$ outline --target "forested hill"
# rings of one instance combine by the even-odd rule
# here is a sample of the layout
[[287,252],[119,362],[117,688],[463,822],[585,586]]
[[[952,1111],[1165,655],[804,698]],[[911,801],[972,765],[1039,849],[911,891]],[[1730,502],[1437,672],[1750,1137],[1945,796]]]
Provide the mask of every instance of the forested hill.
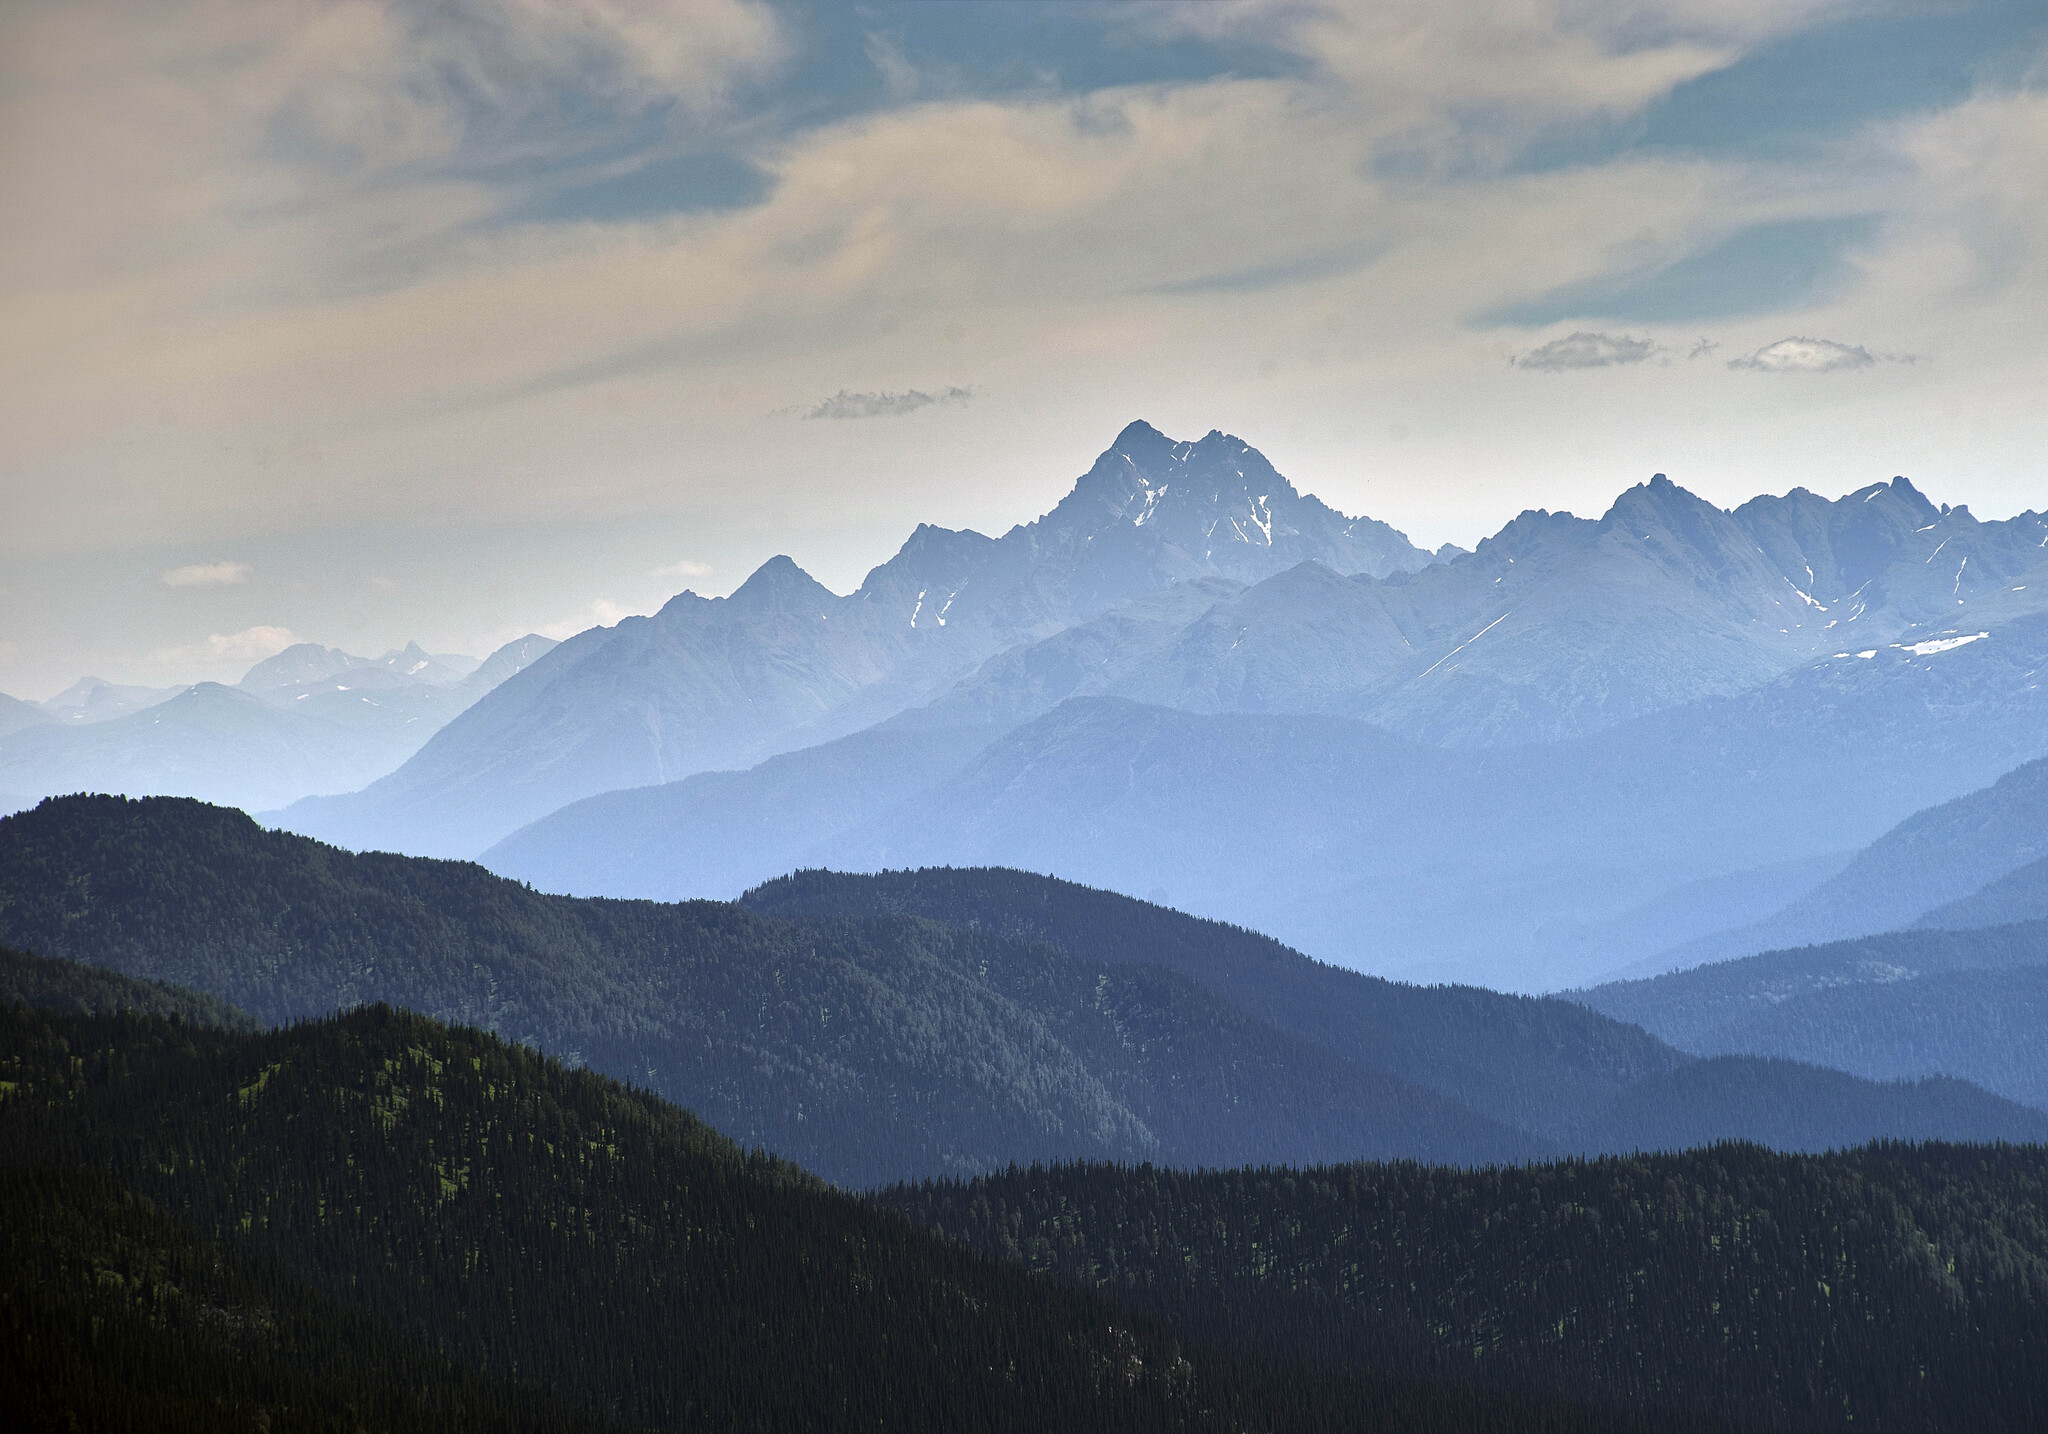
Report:
[[222,1029],[256,1031],[260,1023],[229,1004],[196,991],[156,981],[140,980],[66,960],[45,958],[0,946],[0,1005],[19,1005],[84,1014],[108,1014],[122,1012],[164,1016]]
[[198,989],[275,1023],[377,1000],[482,1027],[656,1090],[748,1144],[761,1144],[847,1185],[1000,1168],[1011,1160],[1091,1158],[1217,1166],[1405,1155],[1464,1164],[1544,1154],[1543,1141],[1463,1108],[1449,1098],[1278,1031],[1170,969],[1102,964],[1038,941],[896,916],[799,922],[764,917],[730,904],[583,900],[542,895],[470,864],[338,850],[190,800],[68,797],[0,821],[0,942]]
[[[808,870],[765,884],[741,897],[750,909],[786,916],[913,914],[974,929],[1039,938],[1110,966],[1141,961],[1177,970],[1234,1004],[1331,1053],[1384,1067],[1489,1115],[1521,1125],[1574,1152],[1673,1149],[1737,1136],[1785,1149],[1822,1150],[1889,1136],[2032,1140],[2048,1138],[2048,1119],[1957,1081],[1873,1084],[1793,1060],[1722,1060],[1694,1063],[1629,1020],[1667,1037],[1664,1027],[1631,1010],[1561,999],[1512,996],[1473,987],[1422,987],[1397,983],[1317,962],[1264,935],[1074,883],[1004,868],[931,868],[863,875]],[[1759,1051],[1813,1061],[1820,1057],[1801,1051]],[[1924,1069],[1872,1074],[1926,1076]]]
[[1762,1429],[2015,1433],[2048,1428],[2048,1155],[2041,1147],[1878,1146],[1825,1156],[1784,1156],[1745,1144],[1680,1153],[1463,1173],[1405,1165],[1200,1173],[1085,1167],[1040,1169],[884,1192],[881,1200],[966,1243],[1085,1286],[1119,1294],[1164,1317],[1184,1337],[1280,1347],[1335,1368],[1376,1357],[1419,1372],[1544,1385],[1640,1408],[1684,1410]]
[[748,909],[783,917],[914,915],[948,924],[1053,942],[1070,952],[1111,966],[1145,962],[1177,970],[1247,1012],[1336,1054],[1375,1064],[1452,1095],[1472,1108],[1567,1141],[1577,1137],[1590,1112],[1644,1077],[1676,1070],[1685,1058],[1645,1031],[1565,1001],[1509,995],[1474,987],[1426,987],[1399,983],[1316,961],[1262,934],[1078,883],[1007,868],[927,868],[866,875],[808,869],[758,886],[739,898]]
[[639,1430],[1163,1431],[1550,1431],[1554,1434],[1649,1434],[1653,1421],[1387,1372],[1381,1360],[1340,1376],[1315,1374],[1289,1358],[1184,1345],[1154,1319],[946,1242],[774,1159],[745,1152],[663,1101],[488,1036],[377,1007],[255,1036],[136,1016],[88,1017],[0,1007],[0,1273],[0,1326],[13,1336],[0,1351],[10,1397],[42,1416],[29,1428],[78,1428],[81,1411],[121,1428],[521,1430],[577,1427],[563,1408]]

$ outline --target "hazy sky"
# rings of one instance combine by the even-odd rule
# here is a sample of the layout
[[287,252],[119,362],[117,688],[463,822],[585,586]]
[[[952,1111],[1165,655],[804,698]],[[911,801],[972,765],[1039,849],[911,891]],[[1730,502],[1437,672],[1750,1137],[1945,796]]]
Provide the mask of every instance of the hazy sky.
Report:
[[150,683],[228,678],[293,636],[374,653],[407,640],[475,653],[532,628],[560,635],[654,605],[684,586],[720,594],[777,551],[844,591],[922,520],[999,532],[1048,508],[1126,421],[1142,416],[1176,437],[1234,431],[1335,507],[1388,520],[1425,545],[1472,542],[1527,506],[1592,513],[1655,470],[1723,504],[1801,484],[1832,496],[1896,472],[1989,518],[2048,501],[2048,4],[1730,0],[1219,0],[1215,3],[764,4],[751,0],[6,1],[0,28],[0,690],[41,699],[83,674]]

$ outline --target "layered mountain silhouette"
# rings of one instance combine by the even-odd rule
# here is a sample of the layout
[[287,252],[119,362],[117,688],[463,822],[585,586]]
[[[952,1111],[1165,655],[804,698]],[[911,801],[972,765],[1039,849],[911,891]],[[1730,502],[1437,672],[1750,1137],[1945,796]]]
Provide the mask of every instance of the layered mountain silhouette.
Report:
[[1644,920],[1637,951],[1585,938],[1586,925],[1668,902],[1699,933],[1725,924],[1705,882],[1777,863],[1793,874],[1825,866],[1921,808],[1984,784],[2048,750],[2048,707],[2036,675],[2048,658],[2048,616],[2006,622],[1984,639],[1923,656],[1900,647],[1809,661],[1745,693],[1690,702],[1566,741],[1493,750],[1432,747],[1343,716],[1195,712],[1107,697],[1077,697],[1018,727],[893,724],[737,772],[600,796],[564,809],[492,848],[487,865],[547,889],[594,895],[727,898],[794,866],[856,869],[964,863],[1015,866],[1147,896],[1261,929],[1323,958],[1386,973],[1529,990],[1587,983],[1667,944],[1671,925]]
[[1215,431],[1197,442],[1174,442],[1144,423],[1130,424],[1052,511],[995,539],[923,526],[853,594],[837,597],[783,556],[771,560],[724,600],[682,593],[653,615],[582,633],[436,736],[411,762],[356,797],[301,806],[280,819],[295,830],[357,846],[382,846],[430,855],[472,855],[513,829],[584,795],[750,764],[775,753],[846,734],[925,701],[996,652],[1049,635],[1185,580],[1257,581],[1312,559],[1341,572],[1380,575],[1422,567],[1432,559],[1382,522],[1344,517],[1294,487],[1243,441]]

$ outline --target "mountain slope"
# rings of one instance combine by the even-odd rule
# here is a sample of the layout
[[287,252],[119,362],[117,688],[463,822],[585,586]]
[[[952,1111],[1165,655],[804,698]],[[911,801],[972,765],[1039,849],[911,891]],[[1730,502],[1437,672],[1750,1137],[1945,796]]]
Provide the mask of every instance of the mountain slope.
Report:
[[930,869],[863,876],[808,870],[764,884],[740,899],[749,909],[786,917],[912,915],[952,925],[1053,942],[1071,953],[1111,966],[1143,962],[1176,970],[1243,1010],[1329,1052],[1393,1071],[1487,1114],[1564,1140],[1578,1135],[1591,1113],[1646,1076],[1671,1071],[1684,1062],[1636,1027],[1592,1018],[1571,1002],[1510,996],[1477,988],[1405,986],[1312,960],[1263,935],[1101,890],[1013,869]]
[[471,856],[528,822],[581,797],[733,767],[859,730],[931,698],[993,653],[1043,637],[1186,579],[1253,581],[1312,558],[1347,572],[1383,573],[1426,565],[1431,559],[1381,523],[1344,517],[1295,489],[1243,441],[1214,432],[1196,443],[1175,443],[1143,423],[1133,423],[1050,512],[995,539],[923,526],[853,594],[836,597],[782,556],[764,565],[728,599],[676,596],[658,614],[583,633],[436,736],[407,766],[358,796],[306,805],[285,815],[293,829],[354,846],[381,846],[429,855]]
[[[2037,760],[2014,768],[1989,786],[1911,815],[1856,855],[1843,870],[1764,920],[1691,943],[1661,957],[1676,966],[1902,928],[1939,907],[1960,901],[1999,878],[2048,854],[2048,760]],[[1948,918],[1935,925],[1998,924]]]
[[1358,723],[1323,717],[1183,713],[1101,699],[1076,699],[999,739],[972,762],[898,808],[822,844],[806,859],[851,870],[952,863],[1018,866],[1129,892],[1165,891],[1172,904],[1260,929],[1324,958],[1386,974],[1462,979],[1515,990],[1579,982],[1618,961],[1538,934],[1547,923],[1615,915],[1680,883],[1773,863],[1806,860],[1864,843],[1917,809],[1975,787],[2048,749],[2048,704],[2034,675],[2048,659],[2048,618],[2009,622],[1984,640],[1929,655],[1894,652],[1807,664],[1747,694],[1693,703],[1568,742],[1482,754],[1415,746]]
[[113,1178],[89,1169],[0,1167],[0,1387],[5,1390],[9,1428],[37,1433],[83,1429],[270,1430],[275,1434],[453,1430],[596,1431],[612,1427],[526,1388],[487,1379],[214,1240],[203,1239]]
[[836,1180],[864,1185],[914,1172],[977,1171],[1015,1160],[1091,1157],[1216,1165],[1372,1153],[1464,1162],[1534,1156],[1543,1142],[1391,1074],[1323,1051],[1241,1012],[1177,973],[1157,967],[1107,967],[1046,944],[897,918],[789,922],[706,901],[676,906],[546,897],[466,864],[338,851],[193,802],[70,798],[0,821],[0,941],[212,993],[267,1021],[285,1021],[377,999],[488,1027],[681,1100],[736,1138],[775,1149]]
[[811,748],[776,756],[747,771],[704,773],[673,783],[600,794],[566,806],[494,844],[479,861],[501,875],[561,894],[658,899],[733,899],[767,875],[799,867],[820,844],[881,815],[961,768],[999,733],[990,727],[896,729],[888,724]]
[[1917,1078],[1936,1074],[1963,1078],[2012,1099],[2048,1110],[2048,920],[1967,930],[1909,930],[1713,964],[1646,980],[1619,982],[1572,994],[1572,998],[1621,1020],[1634,1021],[1683,1049],[1702,1054],[1740,1053],[1816,1062],[1875,1079]]
[[2048,856],[2005,874],[1968,895],[1934,908],[1918,918],[1917,926],[1957,929],[1998,925],[2048,918]]
[[1018,870],[930,870],[863,876],[807,871],[766,884],[742,899],[752,909],[787,916],[912,914],[968,928],[1045,939],[1111,967],[1134,963],[1169,967],[1273,1025],[1336,1055],[1393,1071],[1482,1113],[1538,1132],[1564,1149],[1600,1151],[1692,1147],[1723,1139],[1749,1139],[1781,1149],[1822,1150],[1879,1138],[2038,1139],[2048,1135],[2048,1116],[2015,1108],[1957,1080],[1914,1086],[1879,1085],[1793,1061],[1721,1060],[1690,1062],[1637,1027],[1593,1018],[1573,1001],[1507,996],[1477,988],[1404,986],[1314,962],[1259,934]]
[[1873,1079],[1920,1078],[1934,1073],[1954,1077],[2042,1110],[2048,1110],[2048,940],[2038,949],[2042,964],[2013,968],[1974,969],[1882,983],[1862,982],[1811,992],[1708,1033],[1699,1044],[1705,1050],[1784,1056],[1816,1062]]
[[0,693],[0,738],[25,728],[48,724],[56,719],[38,703],[22,700]]

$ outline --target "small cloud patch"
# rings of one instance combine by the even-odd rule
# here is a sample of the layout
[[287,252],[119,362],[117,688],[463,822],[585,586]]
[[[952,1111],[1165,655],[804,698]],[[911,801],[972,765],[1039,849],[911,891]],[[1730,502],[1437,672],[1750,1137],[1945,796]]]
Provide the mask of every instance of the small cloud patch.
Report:
[[1517,367],[1553,372],[1642,363],[1656,356],[1661,350],[1651,339],[1597,332],[1578,331],[1519,355],[1514,361]]
[[228,586],[246,582],[253,571],[249,564],[235,561],[221,561],[210,563],[188,565],[166,571],[162,576],[163,584],[175,588],[202,588]]
[[207,638],[207,654],[215,659],[258,661],[275,655],[300,641],[289,629],[281,626],[264,625],[249,628],[237,633],[225,635],[213,634]]
[[713,571],[712,567],[706,563],[685,559],[650,570],[650,576],[661,578],[691,579],[708,577]]
[[1863,346],[1852,346],[1829,340],[1801,337],[1788,337],[1749,354],[1729,361],[1729,368],[1773,372],[1800,372],[1815,373],[1867,368],[1880,361]]
[[866,393],[843,390],[804,413],[807,419],[860,419],[904,415],[929,406],[955,406],[967,404],[973,396],[970,388],[950,387],[935,393],[913,390],[898,393],[882,392]]

